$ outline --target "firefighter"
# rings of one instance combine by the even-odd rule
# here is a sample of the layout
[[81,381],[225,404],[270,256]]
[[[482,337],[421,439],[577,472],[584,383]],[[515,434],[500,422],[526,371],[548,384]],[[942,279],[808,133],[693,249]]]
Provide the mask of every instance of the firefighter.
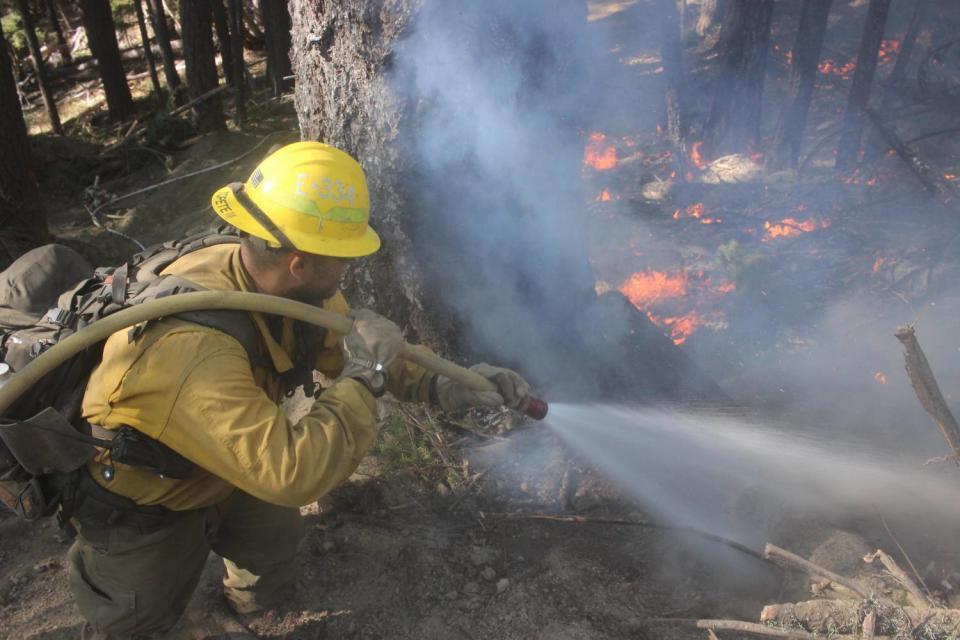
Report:
[[[275,605],[298,578],[294,556],[304,531],[299,508],[318,500],[350,476],[376,437],[376,398],[386,390],[405,401],[430,402],[448,411],[477,406],[518,406],[530,388],[514,371],[479,364],[473,369],[494,382],[500,392],[476,392],[400,359],[402,332],[394,323],[369,311],[351,311],[337,285],[351,261],[378,251],[380,238],[368,224],[369,204],[365,175],[358,163],[343,151],[314,141],[284,146],[263,160],[246,183],[226,186],[212,196],[214,212],[242,233],[241,243],[209,246],[180,257],[165,271],[208,289],[258,292],[309,303],[355,318],[353,330],[346,336],[307,328],[282,317],[251,314],[258,348],[253,356],[231,333],[181,318],[163,318],[137,333],[120,331],[105,342],[102,362],[91,375],[83,400],[83,414],[96,433],[106,436],[126,425],[145,437],[160,454],[190,462],[192,471],[174,479],[157,474],[157,463],[144,467],[113,462],[106,450],[90,462],[82,475],[72,522],[78,533],[69,555],[71,588],[85,620],[83,638],[157,637],[172,629],[184,611],[211,550],[225,559],[224,592],[228,603],[237,613],[251,613]],[[310,379],[315,369],[333,381],[298,422],[289,421],[278,403],[294,384]]]

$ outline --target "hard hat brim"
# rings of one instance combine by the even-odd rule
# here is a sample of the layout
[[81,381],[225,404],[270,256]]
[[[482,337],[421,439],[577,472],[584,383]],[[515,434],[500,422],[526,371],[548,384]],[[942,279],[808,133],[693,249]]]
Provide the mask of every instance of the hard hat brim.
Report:
[[[380,236],[368,225],[362,235],[351,238],[326,238],[316,234],[278,225],[281,230],[298,250],[313,254],[335,257],[353,258],[366,256],[375,253],[381,246]],[[252,216],[238,201],[232,189],[228,185],[214,193],[211,199],[212,207],[217,215],[229,224],[246,233],[275,243],[279,246],[279,241]]]

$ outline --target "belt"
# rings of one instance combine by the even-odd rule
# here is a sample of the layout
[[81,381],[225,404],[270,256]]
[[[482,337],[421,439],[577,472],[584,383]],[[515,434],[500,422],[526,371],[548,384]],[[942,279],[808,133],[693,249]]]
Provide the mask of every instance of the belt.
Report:
[[120,526],[131,528],[142,534],[155,532],[171,524],[190,511],[173,511],[158,505],[138,505],[134,501],[105,489],[92,479],[86,469],[80,468],[78,475],[78,483],[76,493],[76,500],[71,516],[79,522],[81,526],[99,529]]

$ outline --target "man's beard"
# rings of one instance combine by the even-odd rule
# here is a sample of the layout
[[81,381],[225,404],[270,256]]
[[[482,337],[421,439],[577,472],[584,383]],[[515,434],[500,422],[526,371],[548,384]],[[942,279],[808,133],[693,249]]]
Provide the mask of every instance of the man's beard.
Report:
[[294,289],[289,292],[284,296],[293,300],[315,306],[322,307],[325,300],[330,298],[337,293],[339,289],[339,285],[333,285],[321,290],[306,286]]

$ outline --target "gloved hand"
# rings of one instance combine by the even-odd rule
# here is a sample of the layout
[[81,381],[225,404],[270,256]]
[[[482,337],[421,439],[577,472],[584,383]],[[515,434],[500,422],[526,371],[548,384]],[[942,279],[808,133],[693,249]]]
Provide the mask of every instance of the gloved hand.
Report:
[[479,406],[495,407],[504,405],[516,410],[530,393],[531,387],[520,375],[510,369],[495,367],[484,363],[470,367],[470,370],[481,375],[495,384],[498,390],[486,392],[472,390],[444,376],[438,376],[436,383],[436,398],[440,407],[447,411],[458,411]]
[[352,311],[349,315],[355,320],[351,332],[344,337],[343,346],[345,365],[338,379],[353,378],[360,380],[376,395],[381,395],[385,387],[387,367],[402,353],[404,342],[400,328],[390,320],[369,310],[361,309]]

